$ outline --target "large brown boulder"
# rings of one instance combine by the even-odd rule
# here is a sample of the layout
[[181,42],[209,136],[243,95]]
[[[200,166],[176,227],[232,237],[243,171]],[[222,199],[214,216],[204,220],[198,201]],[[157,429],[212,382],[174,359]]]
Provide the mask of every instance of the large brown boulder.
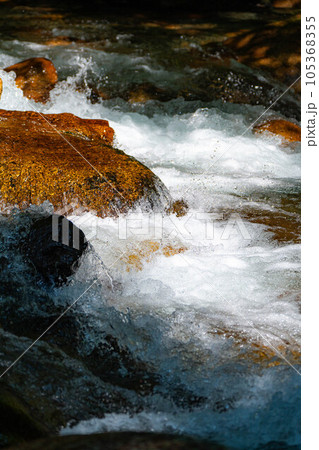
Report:
[[[102,217],[126,212],[138,204],[146,209],[157,208],[163,209],[169,199],[168,191],[158,178],[146,166],[112,146],[114,132],[106,120],[94,120],[82,119],[68,113],[47,115],[34,112],[10,111],[0,110],[0,201],[2,207],[26,207],[32,204],[40,204],[47,200],[53,204],[56,210],[67,207],[72,204],[74,208],[91,211]],[[63,211],[64,215],[69,211]]]
[[23,92],[26,97],[35,101],[44,103],[48,101],[50,96],[50,92],[54,87],[58,80],[58,76],[55,68],[52,62],[45,58],[31,58],[8,67],[4,69],[7,72],[15,71],[16,77],[16,85],[23,90]]

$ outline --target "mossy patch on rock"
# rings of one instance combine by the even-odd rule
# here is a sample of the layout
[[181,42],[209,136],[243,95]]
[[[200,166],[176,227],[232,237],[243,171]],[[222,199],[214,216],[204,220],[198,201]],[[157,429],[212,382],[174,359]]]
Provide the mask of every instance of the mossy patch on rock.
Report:
[[7,72],[15,71],[16,77],[16,85],[23,90],[23,92],[26,97],[35,101],[44,103],[48,101],[50,96],[50,92],[54,87],[58,80],[58,76],[55,68],[52,62],[45,58],[31,58],[8,67],[4,69]]
[[[24,207],[34,204],[38,205],[47,200],[51,202],[57,210],[72,204],[74,209],[79,207],[103,217],[127,212],[138,204],[143,204],[145,208],[164,207],[169,199],[168,191],[158,178],[146,166],[112,146],[114,132],[106,120],[91,120],[81,119],[71,114],[41,114],[33,112],[9,111],[0,110],[0,192],[2,207]],[[65,216],[68,211],[63,211]]]

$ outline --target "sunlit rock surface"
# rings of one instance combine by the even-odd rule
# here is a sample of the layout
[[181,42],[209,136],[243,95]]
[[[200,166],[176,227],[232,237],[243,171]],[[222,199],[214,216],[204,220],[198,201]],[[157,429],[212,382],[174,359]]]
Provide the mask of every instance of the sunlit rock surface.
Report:
[[25,252],[31,262],[38,272],[46,282],[58,285],[63,284],[76,270],[84,253],[87,249],[88,245],[86,241],[84,233],[65,217],[58,215],[52,215],[38,220],[32,224],[25,248]]
[[16,75],[16,85],[23,90],[23,92],[26,97],[35,101],[44,103],[49,100],[50,92],[54,87],[58,80],[58,76],[55,68],[52,62],[45,58],[31,58],[8,67],[4,69],[7,73],[13,71]]
[[95,213],[100,216],[115,215],[126,211],[140,203],[149,208],[162,206],[169,197],[166,189],[159,179],[145,166],[123,152],[112,147],[113,131],[107,121],[81,119],[71,114],[45,115],[33,112],[8,111],[0,110],[0,161],[1,183],[0,191],[2,207],[18,205],[20,207],[41,203],[46,200],[50,201],[56,209],[66,207],[72,203],[77,208],[82,207]]
[[282,137],[285,141],[290,142],[301,142],[301,130],[300,126],[294,123],[290,122],[286,120],[278,119],[273,119],[254,126],[253,131],[258,134],[261,133],[269,133],[278,136]]

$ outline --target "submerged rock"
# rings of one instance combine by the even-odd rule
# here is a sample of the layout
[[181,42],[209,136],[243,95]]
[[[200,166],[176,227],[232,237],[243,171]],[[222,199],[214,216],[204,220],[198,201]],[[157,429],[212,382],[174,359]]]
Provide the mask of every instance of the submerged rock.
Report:
[[[249,195],[249,204],[243,201],[243,204],[236,207],[236,213],[240,214],[241,218],[250,222],[260,224],[264,226],[267,232],[271,233],[272,238],[280,245],[297,244],[301,242],[301,228],[300,217],[301,201],[299,187],[296,192],[283,193],[274,191],[256,192]],[[235,211],[232,209],[223,208],[217,212],[223,215],[224,219],[228,220]],[[271,208],[266,208],[264,204],[265,197],[271,205]]]
[[281,137],[285,140],[289,142],[301,142],[301,130],[300,126],[286,120],[280,119],[275,119],[273,120],[269,120],[260,124],[258,124],[252,129],[256,133],[270,133]]
[[176,244],[170,243],[164,244],[159,241],[147,240],[140,242],[138,246],[134,245],[132,249],[128,249],[123,256],[120,257],[120,261],[124,263],[124,269],[128,272],[132,270],[138,271],[143,269],[145,263],[150,263],[158,255],[163,255],[167,257],[173,256],[177,254],[184,253],[187,249],[186,247],[180,244]]
[[87,96],[93,103],[101,100],[121,98],[129,103],[133,109],[141,107],[149,101],[166,102],[176,99],[192,102],[202,102],[207,103],[215,101],[221,101],[225,103],[244,104],[269,106],[283,114],[289,115],[299,120],[300,116],[300,109],[299,104],[293,96],[288,93],[282,98],[277,99],[284,92],[265,79],[260,79],[254,73],[239,69],[229,68],[227,64],[219,63],[208,66],[210,70],[194,70],[191,75],[186,77],[178,82],[165,87],[150,83],[135,84],[119,83],[117,79],[109,79],[107,85],[96,88],[90,84],[90,92]]
[[150,83],[146,83],[139,84],[128,89],[129,92],[124,96],[125,100],[129,101],[131,103],[145,103],[150,100],[156,100],[164,102],[170,100],[175,97],[174,93],[169,91],[168,89],[164,89],[156,86]]
[[45,280],[54,282],[56,285],[60,285],[66,281],[76,270],[79,264],[80,259],[88,246],[83,232],[65,217],[57,215],[53,215],[46,218],[38,220],[32,225],[27,242],[27,254],[32,263]]
[[58,209],[63,208],[64,216],[78,208],[95,213],[102,217],[128,212],[132,207],[140,205],[146,210],[153,208],[163,209],[169,199],[168,191],[156,175],[137,160],[112,146],[114,132],[106,120],[94,120],[82,119],[70,114],[40,114],[35,112],[9,111],[0,110],[0,194],[3,207],[38,205],[48,200]]
[[60,46],[67,46],[73,43],[76,43],[81,44],[86,42],[82,40],[74,37],[64,36],[66,35],[61,35],[59,36],[55,36],[48,40],[44,42],[45,45],[53,47]]
[[[262,69],[271,74],[275,78],[289,85],[295,81],[300,76],[301,70],[300,37],[300,14],[294,14],[278,20],[273,20],[262,28],[253,24],[249,27],[246,26],[241,29],[228,33],[228,39],[223,43],[228,47],[234,51],[237,57],[238,61],[258,70]],[[300,81],[293,86],[295,91],[300,92]]]
[[41,450],[45,448],[48,450],[82,450],[86,449],[103,450],[187,450],[222,450],[226,448],[221,445],[213,443],[200,441],[186,437],[163,434],[147,433],[119,432],[114,433],[102,433],[101,434],[65,436],[42,440],[12,448],[12,450]]
[[16,85],[23,90],[23,92],[26,97],[35,101],[44,103],[48,101],[50,96],[50,92],[54,87],[58,80],[58,76],[55,68],[52,62],[45,58],[31,58],[8,67],[4,69],[7,72],[15,71],[16,77]]

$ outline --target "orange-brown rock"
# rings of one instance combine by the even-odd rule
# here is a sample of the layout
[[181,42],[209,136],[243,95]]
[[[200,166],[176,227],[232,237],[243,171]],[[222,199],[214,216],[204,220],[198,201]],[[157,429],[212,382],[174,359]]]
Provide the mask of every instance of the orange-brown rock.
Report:
[[0,110],[0,200],[3,207],[24,207],[34,204],[40,204],[46,200],[50,201],[57,210],[70,204],[95,212],[98,216],[115,215],[121,212],[126,212],[138,203],[142,203],[147,207],[162,207],[169,197],[167,190],[158,178],[145,166],[123,152],[112,147],[113,131],[107,121],[81,119],[71,114],[61,114],[43,115],[33,112],[9,111]]
[[[271,238],[278,242],[276,244],[285,245],[288,243],[300,243],[301,239],[301,223],[300,219],[301,213],[301,202],[300,193],[296,193],[287,195],[281,195],[278,197],[274,192],[271,198],[272,209],[263,207],[264,197],[257,193],[250,195],[250,206],[244,204],[237,207],[236,212],[243,220],[258,224],[264,225],[265,229],[270,233]],[[213,211],[222,214],[224,220],[228,220],[234,214],[234,210],[224,208],[221,210],[215,210]]]
[[272,367],[287,363],[300,365],[301,359],[300,344],[294,340],[290,342],[286,341],[284,345],[276,343],[270,343],[269,341],[263,342],[260,336],[254,338],[246,334],[241,330],[230,329],[226,328],[215,327],[207,332],[209,335],[216,336],[221,336],[229,340],[231,339],[236,350],[236,357],[245,361],[249,360],[265,367]]
[[280,119],[270,120],[261,124],[256,125],[252,130],[256,133],[262,133],[267,132],[279,136],[283,138],[289,142],[296,142],[301,141],[301,130],[300,126],[288,121]]
[[301,0],[274,0],[272,4],[273,7],[278,8],[301,8]]
[[75,38],[71,38],[67,36],[62,36],[64,35],[60,36],[57,36],[50,39],[44,42],[44,44],[50,46],[54,47],[59,46],[67,46],[72,44],[73,43],[85,43],[85,41]]
[[176,245],[169,243],[164,244],[159,241],[146,240],[139,243],[138,245],[134,244],[134,248],[132,250],[128,249],[125,253],[120,259],[124,263],[126,267],[126,271],[136,270],[142,270],[145,263],[150,263],[154,259],[156,255],[164,255],[165,257],[169,257],[177,254],[185,252],[187,248],[181,245]]
[[131,103],[145,103],[150,100],[168,101],[172,99],[172,95],[170,92],[151,84],[146,82],[135,86],[132,86],[132,88],[129,92],[124,94],[124,98],[128,100]]
[[[151,450],[167,449],[186,450],[228,450],[224,445],[214,442],[205,442],[186,436],[173,435],[151,432],[111,432],[86,435],[54,436],[45,439],[43,438],[27,442],[24,441],[24,436],[20,431],[19,438],[23,443],[10,448],[9,450],[56,450],[85,449],[106,450],[104,449],[125,450],[140,450],[144,449]],[[55,410],[55,414],[59,414],[59,410]]]
[[184,216],[186,215],[189,208],[186,202],[182,199],[181,200],[177,200],[170,204],[166,211],[169,214],[174,214],[178,217]]
[[16,85],[23,90],[23,92],[26,97],[35,101],[44,103],[48,101],[50,96],[50,92],[54,87],[58,80],[57,72],[53,64],[50,60],[43,58],[31,58],[29,59],[18,63],[3,69],[7,72],[15,71],[16,77]]

